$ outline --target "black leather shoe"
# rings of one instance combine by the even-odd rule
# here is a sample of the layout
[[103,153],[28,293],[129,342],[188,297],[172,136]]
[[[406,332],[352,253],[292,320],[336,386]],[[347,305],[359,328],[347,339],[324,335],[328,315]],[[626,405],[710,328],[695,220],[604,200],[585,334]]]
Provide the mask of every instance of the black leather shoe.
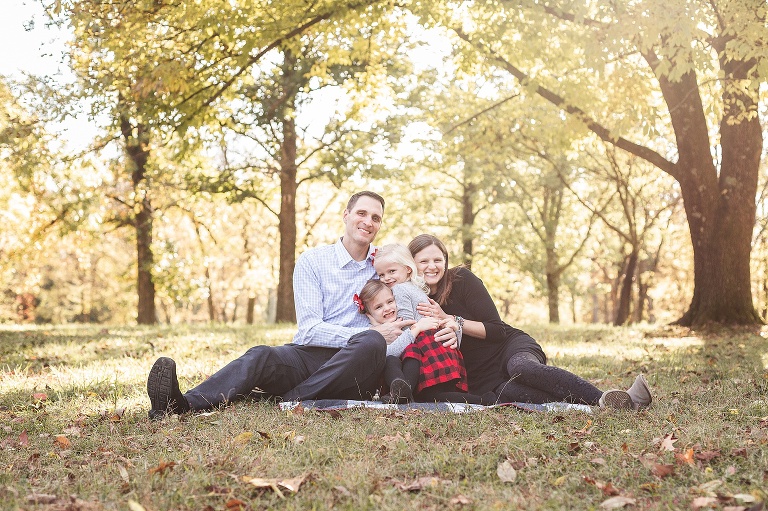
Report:
[[147,390],[151,403],[151,409],[148,414],[149,418],[153,420],[158,420],[167,415],[184,413],[190,411],[190,406],[180,390],[176,373],[176,364],[172,359],[165,357],[161,357],[154,364],[149,374],[147,384]]

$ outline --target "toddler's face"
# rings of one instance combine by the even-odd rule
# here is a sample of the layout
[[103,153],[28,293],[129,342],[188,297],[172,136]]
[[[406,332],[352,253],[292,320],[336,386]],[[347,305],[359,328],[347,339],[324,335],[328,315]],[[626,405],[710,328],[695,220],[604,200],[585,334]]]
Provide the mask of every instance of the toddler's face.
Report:
[[408,281],[410,279],[411,269],[405,265],[394,262],[374,260],[374,267],[381,281],[388,286],[391,287],[396,284]]
[[381,289],[366,305],[367,313],[373,323],[378,324],[395,321],[397,318],[397,306],[392,291],[388,289]]

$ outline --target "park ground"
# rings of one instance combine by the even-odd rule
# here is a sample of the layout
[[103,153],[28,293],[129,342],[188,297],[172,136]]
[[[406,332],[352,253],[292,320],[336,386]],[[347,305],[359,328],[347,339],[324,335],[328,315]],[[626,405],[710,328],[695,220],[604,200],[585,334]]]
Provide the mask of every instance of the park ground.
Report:
[[158,355],[177,359],[182,389],[189,388],[253,345],[289,343],[294,325],[261,327],[198,326],[174,327],[101,326],[23,327],[0,326],[0,508],[14,510],[144,510],[369,509],[374,510],[569,509],[763,509],[768,495],[768,328],[692,330],[673,327],[569,327],[533,326],[525,329],[541,342],[553,363],[585,377],[601,388],[626,388],[639,372],[645,373],[654,393],[653,407],[640,413],[612,411],[528,413],[507,406],[463,414],[416,411],[351,410],[324,412],[300,408],[287,412],[268,402],[239,403],[209,413],[175,416],[154,423],[147,419],[146,375]]

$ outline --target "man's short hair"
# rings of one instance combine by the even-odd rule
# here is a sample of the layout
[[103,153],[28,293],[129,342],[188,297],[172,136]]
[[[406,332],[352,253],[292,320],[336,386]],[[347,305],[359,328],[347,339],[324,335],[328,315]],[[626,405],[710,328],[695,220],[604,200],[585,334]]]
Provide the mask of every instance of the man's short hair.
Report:
[[361,191],[352,195],[349,200],[346,209],[348,211],[352,211],[356,203],[360,197],[365,196],[369,197],[380,202],[383,210],[384,208],[385,202],[383,197],[376,193],[371,191]]

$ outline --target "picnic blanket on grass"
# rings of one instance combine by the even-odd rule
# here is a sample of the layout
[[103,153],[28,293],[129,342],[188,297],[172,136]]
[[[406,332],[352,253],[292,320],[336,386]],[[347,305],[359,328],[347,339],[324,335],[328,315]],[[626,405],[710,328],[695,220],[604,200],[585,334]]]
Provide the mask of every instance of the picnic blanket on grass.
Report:
[[322,399],[321,400],[291,401],[279,403],[281,410],[291,410],[300,406],[305,409],[326,410],[341,410],[359,408],[405,411],[409,410],[440,411],[456,413],[464,413],[500,407],[513,407],[522,411],[535,412],[549,412],[578,411],[592,413],[592,407],[587,405],[558,402],[539,404],[521,403],[517,402],[500,404],[488,406],[475,404],[439,402],[423,403],[413,402],[405,404],[387,404],[377,401]]

